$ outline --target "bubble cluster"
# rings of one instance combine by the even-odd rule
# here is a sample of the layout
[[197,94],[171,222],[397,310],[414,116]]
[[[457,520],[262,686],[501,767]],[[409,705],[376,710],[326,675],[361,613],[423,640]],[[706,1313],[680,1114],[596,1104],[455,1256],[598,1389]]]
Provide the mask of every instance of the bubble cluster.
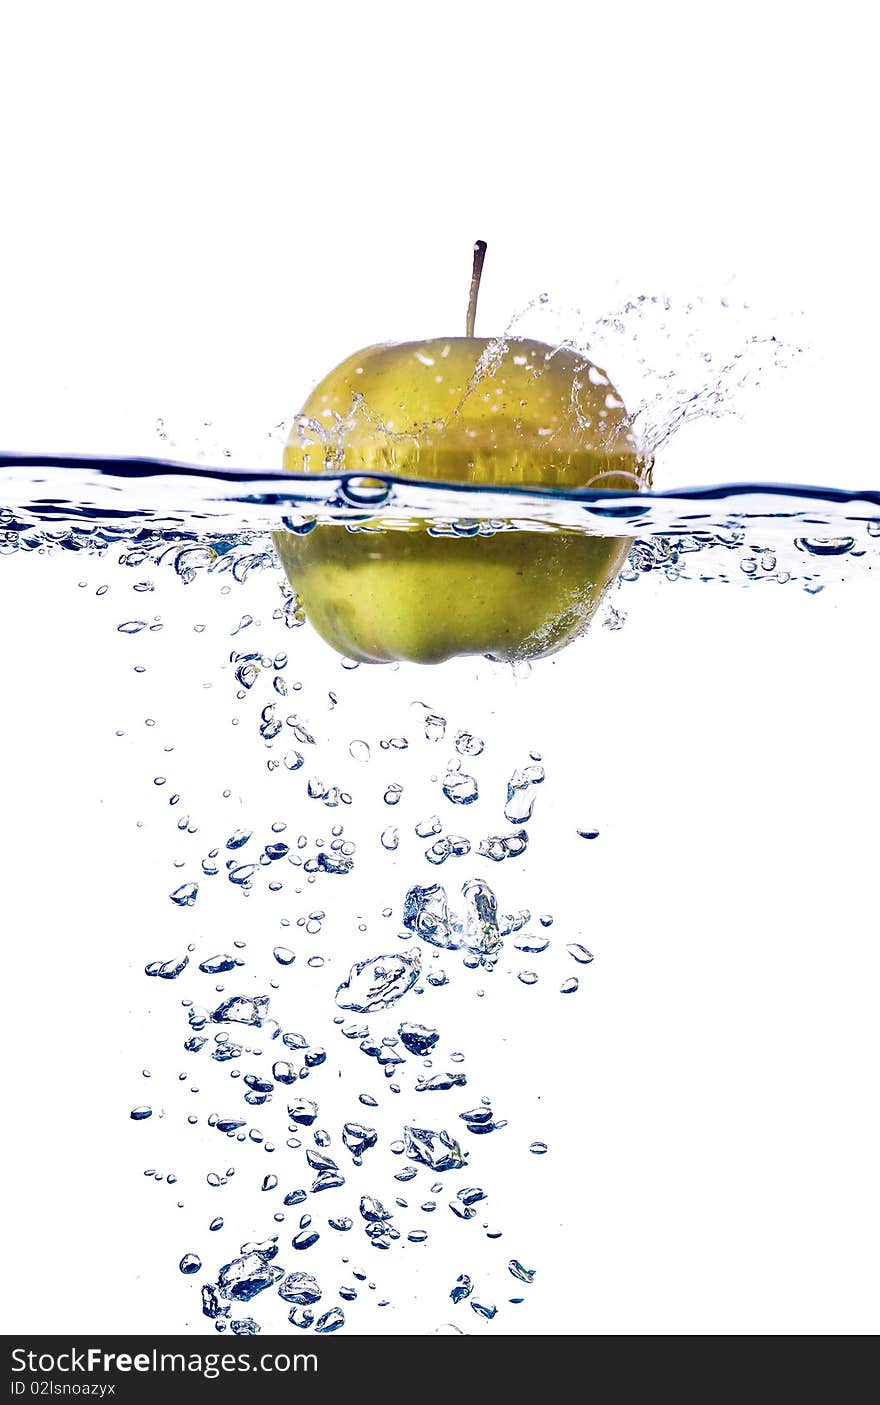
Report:
[[[461,1310],[487,1328],[507,1311],[510,1250],[533,1256],[540,1248],[524,1226],[492,1222],[493,1176],[484,1148],[515,1134],[514,1157],[526,1158],[535,1131],[491,1099],[492,1067],[471,1056],[463,1000],[486,1001],[494,982],[559,1001],[583,935],[568,923],[552,941],[539,893],[533,909],[505,901],[504,874],[488,876],[500,859],[522,867],[547,771],[537,752],[514,739],[515,752],[504,758],[483,717],[457,716],[422,699],[403,700],[398,729],[369,730],[356,705],[359,677],[333,687],[297,668],[297,651],[280,647],[288,624],[256,603],[265,565],[255,561],[223,608],[229,619],[211,690],[230,716],[253,769],[235,785],[217,783],[211,802],[185,781],[189,758],[178,746],[162,747],[162,771],[151,761],[147,783],[155,818],[172,838],[172,878],[163,887],[170,918],[159,949],[145,952],[141,967],[163,1004],[163,1026],[177,1029],[183,1071],[155,1076],[152,1108],[135,1107],[130,1117],[146,1122],[153,1109],[194,1140],[179,1191],[188,1216],[194,1175],[214,1203],[209,1214],[187,1218],[175,1262],[213,1328],[229,1333],[286,1330],[360,1331],[364,1313],[400,1301],[417,1255],[428,1322],[450,1293],[444,1272],[430,1273],[433,1251],[453,1233],[479,1310],[462,1297]],[[245,629],[252,638],[246,657],[227,642]],[[367,1252],[378,1265],[363,1281],[356,1257]],[[219,556],[186,567],[210,573]],[[280,706],[279,679],[297,703]],[[245,1190],[252,1207],[244,1220],[238,1198]]]

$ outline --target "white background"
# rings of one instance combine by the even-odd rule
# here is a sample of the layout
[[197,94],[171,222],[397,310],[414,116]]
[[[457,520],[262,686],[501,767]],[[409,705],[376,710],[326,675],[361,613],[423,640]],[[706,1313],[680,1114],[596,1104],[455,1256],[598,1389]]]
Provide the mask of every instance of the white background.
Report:
[[220,444],[258,446],[271,426],[297,409],[316,380],[358,345],[460,331],[475,237],[490,243],[478,326],[491,334],[543,290],[592,319],[639,293],[742,298],[769,313],[806,313],[805,335],[815,351],[775,388],[772,408],[752,405],[750,429],[678,445],[665,482],[759,477],[860,483],[875,457],[870,416],[877,313],[873,47],[862,4],[745,3],[718,9],[698,4],[447,4],[429,15],[407,4],[157,3],[137,14],[115,4],[13,3],[4,7],[2,49],[2,249],[0,383],[6,444],[156,451],[155,417],[183,428],[188,449],[202,418],[219,425]]
[[[9,447],[161,452],[154,425],[161,414],[190,451],[202,419],[214,422],[217,445],[272,455],[268,430],[297,407],[316,378],[358,344],[459,330],[474,237],[490,242],[479,325],[494,331],[539,291],[595,317],[640,292],[716,298],[732,289],[769,319],[801,313],[810,350],[736,421],[682,433],[657,477],[667,483],[755,477],[876,485],[873,403],[877,306],[872,48],[861,5],[579,6],[365,6],[155,4],[135,15],[128,6],[7,5],[0,34],[2,218],[0,234],[0,426]],[[841,591],[813,599],[708,590],[634,598],[621,635],[601,634],[586,683],[560,660],[571,711],[581,711],[597,810],[624,818],[616,794],[642,797],[608,838],[588,1018],[557,1033],[577,1112],[557,1195],[583,1213],[545,1226],[547,1286],[525,1330],[540,1332],[868,1332],[877,1329],[876,902],[871,869],[876,849],[874,597]],[[117,821],[129,811],[119,777],[91,764],[106,755],[110,685],[98,661],[103,635],[80,594],[46,597],[38,562],[14,563],[14,605],[5,607],[3,860],[6,999],[7,1250],[16,1288],[7,1330],[182,1329],[189,1309],[168,1285],[179,1233],[140,1193],[130,1149],[114,1140],[143,1041],[114,995],[123,909],[142,878]],[[625,747],[588,747],[597,694],[603,721],[619,706]]]

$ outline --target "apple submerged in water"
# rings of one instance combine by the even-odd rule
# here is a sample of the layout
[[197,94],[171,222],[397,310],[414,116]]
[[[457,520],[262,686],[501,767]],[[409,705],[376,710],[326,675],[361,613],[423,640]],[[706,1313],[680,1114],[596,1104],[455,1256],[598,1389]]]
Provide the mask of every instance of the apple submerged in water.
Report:
[[[472,335],[484,244],[477,244],[466,336],[370,347],[354,355],[331,372],[309,396],[283,456],[288,472],[386,474],[427,481],[534,489],[590,487],[636,491],[648,481],[651,464],[640,454],[623,404],[603,372],[572,351],[525,339],[485,340]],[[629,541],[523,522],[524,504],[518,505],[517,522],[465,535],[434,529],[424,520],[320,524],[305,534],[278,531],[273,537],[284,567],[311,624],[339,653],[362,662],[440,662],[456,655],[483,654],[509,661],[534,659],[554,652],[583,632],[626,557]]]

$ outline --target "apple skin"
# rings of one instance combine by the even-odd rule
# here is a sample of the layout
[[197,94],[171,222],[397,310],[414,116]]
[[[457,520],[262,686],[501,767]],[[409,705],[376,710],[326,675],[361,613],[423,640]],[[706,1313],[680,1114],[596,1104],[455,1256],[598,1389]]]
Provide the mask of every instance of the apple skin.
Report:
[[[573,351],[524,340],[490,341],[474,338],[445,338],[369,348],[347,359],[317,386],[304,406],[284,453],[284,469],[300,473],[385,473],[422,481],[544,488],[613,487],[635,491],[650,479],[650,463],[640,454],[623,405],[604,373]],[[437,663],[457,655],[483,654],[510,661],[535,659],[554,652],[583,632],[627,556],[629,541],[522,522],[523,505],[510,503],[517,527],[465,536],[432,534],[426,521],[319,524],[306,533],[280,532],[273,534],[281,562],[312,626],[338,652],[357,661]]]
[[278,534],[275,541],[285,570],[303,602],[305,614],[318,633],[341,654],[362,662],[409,661],[434,664],[460,654],[484,654],[503,660],[533,659],[552,653],[584,631],[604,591],[622,566],[631,543],[574,532],[513,530],[486,537],[430,537],[424,529],[353,533],[337,526],[318,526],[304,538],[292,533]]

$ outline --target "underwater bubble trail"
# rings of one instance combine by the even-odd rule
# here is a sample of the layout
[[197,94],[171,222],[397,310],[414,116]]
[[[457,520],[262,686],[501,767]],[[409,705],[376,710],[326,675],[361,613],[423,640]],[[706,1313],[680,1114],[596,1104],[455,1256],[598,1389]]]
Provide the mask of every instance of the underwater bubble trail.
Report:
[[[428,1173],[454,1176],[470,1167],[475,1153],[466,1140],[502,1133],[507,1121],[494,1115],[488,1101],[464,1108],[446,1103],[469,1084],[469,1070],[458,1067],[466,1056],[444,1039],[442,1028],[405,1014],[371,1034],[371,1021],[417,998],[417,985],[440,988],[448,979],[440,969],[426,971],[420,945],[363,955],[335,979],[331,1004],[313,1012],[300,1033],[289,1029],[275,980],[272,992],[216,987],[219,1000],[184,1001],[185,1020],[194,1033],[181,1041],[186,1052],[231,1072],[239,1084],[240,1112],[218,1097],[206,1123],[222,1138],[271,1153],[279,1142],[297,1157],[297,1167],[253,1175],[252,1190],[282,1207],[271,1212],[276,1226],[297,1206],[305,1212],[286,1234],[273,1235],[265,1244],[241,1243],[238,1253],[222,1261],[188,1247],[177,1264],[183,1274],[197,1276],[203,1316],[216,1330],[258,1332],[267,1324],[265,1304],[277,1298],[289,1308],[288,1324],[301,1330],[334,1331],[347,1325],[342,1308],[328,1303],[319,1282],[332,1273],[332,1250],[326,1238],[361,1232],[367,1248],[385,1254],[432,1244],[432,1231],[412,1216],[408,1200],[388,1192]],[[441,885],[410,889],[386,911],[401,924],[401,933],[459,954],[464,965],[492,972],[507,935],[528,920],[528,912],[499,917],[495,893],[483,879],[465,878],[450,901]],[[356,847],[339,824],[324,838],[277,839],[288,826],[277,820],[263,830],[251,824],[219,832],[204,869],[220,871],[213,859],[228,852],[227,875],[242,890],[284,862],[316,875],[349,872]],[[348,1117],[324,1121],[321,1077],[336,1063],[332,1046],[315,1040],[315,1014],[321,1026],[330,1019],[342,1041],[374,1065],[387,1090],[356,1094],[349,1074]],[[232,955],[209,947],[196,952],[194,967],[200,980],[249,971],[254,957],[242,950]],[[492,1193],[476,1185],[453,1186],[445,1212],[475,1235],[476,1205]],[[190,971],[189,954],[147,962],[147,974],[174,981]],[[269,955],[276,969],[295,968],[298,952],[278,943],[257,955],[256,980]],[[447,720],[427,708],[423,740],[430,745],[446,738]],[[319,936],[326,913],[313,903],[296,921],[304,933]],[[258,675],[238,700],[265,721]],[[388,1122],[387,1097],[425,1101],[425,1117],[405,1107]],[[507,1261],[487,1259],[481,1277],[501,1299],[500,1272]],[[455,735],[458,755],[479,756],[485,744],[460,729]],[[396,1171],[370,1175],[374,1156],[383,1151],[405,1162]],[[515,791],[541,783],[544,770],[536,763],[516,775]],[[234,1167],[208,1172],[206,1182],[221,1194],[233,1182]],[[197,884],[172,890],[174,905],[182,910],[196,902]],[[441,823],[435,815],[412,826],[417,837],[434,838]],[[318,1272],[293,1268],[292,1259],[323,1254]],[[322,749],[307,723],[297,718],[298,741]],[[421,1217],[443,1211],[443,1203],[426,1200],[418,1196]],[[274,1130],[269,1138],[250,1121],[258,1108]],[[341,1286],[336,1298],[355,1309],[359,1294]],[[499,1310],[488,1298],[477,1314],[488,1323]],[[235,1303],[253,1303],[254,1317],[234,1317]],[[357,1106],[383,1116],[378,1127],[355,1113]],[[259,849],[259,863],[239,864],[237,854]],[[470,847],[460,835],[443,838],[465,855]],[[350,760],[363,764],[366,744],[349,748]],[[384,738],[387,751],[403,750],[406,738]],[[222,1232],[229,1217],[214,1216],[208,1230]],[[484,1241],[489,1246],[501,1231],[488,1229]],[[463,773],[453,769],[446,776],[456,782]],[[331,1213],[319,1214],[325,1195]],[[362,949],[370,940],[363,922]],[[276,1056],[279,1042],[288,1057]],[[471,1246],[469,1260],[481,1257]]]

